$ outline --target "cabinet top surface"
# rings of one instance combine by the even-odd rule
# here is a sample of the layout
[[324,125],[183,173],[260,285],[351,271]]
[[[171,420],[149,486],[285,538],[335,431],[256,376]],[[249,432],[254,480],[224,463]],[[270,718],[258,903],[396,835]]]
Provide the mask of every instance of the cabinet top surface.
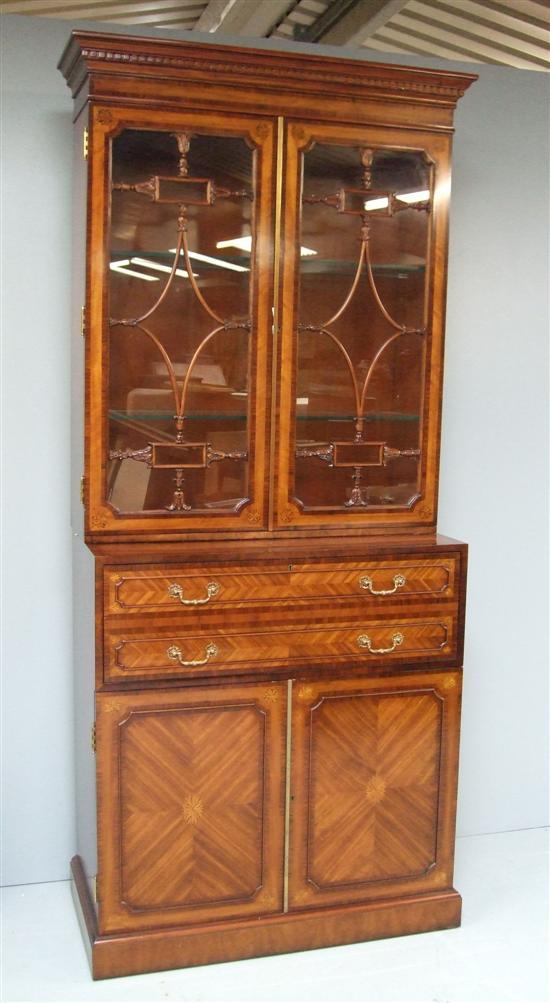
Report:
[[[336,561],[341,560],[384,560],[399,557],[438,558],[447,553],[461,551],[465,560],[468,546],[461,541],[438,534],[432,538],[390,537],[381,539],[355,538],[327,539],[321,543],[319,539],[301,539],[239,540],[239,560],[243,562],[261,561],[265,563],[298,560]],[[92,547],[94,554],[106,563],[163,561],[162,562],[195,560],[202,561],[230,561],[235,564],[235,545],[232,540],[202,541],[193,540],[189,542],[154,542],[132,543],[130,547],[123,542],[97,542]]]
[[269,89],[290,89],[307,93],[314,84],[329,84],[333,93],[353,92],[366,96],[426,101],[453,107],[478,75],[404,66],[339,57],[205,43],[101,33],[73,31],[58,66],[75,96],[88,76],[99,70],[105,71],[105,63],[115,67],[117,75],[127,72],[150,76],[166,69],[172,77],[183,79],[195,73],[215,73],[230,80],[236,78]]

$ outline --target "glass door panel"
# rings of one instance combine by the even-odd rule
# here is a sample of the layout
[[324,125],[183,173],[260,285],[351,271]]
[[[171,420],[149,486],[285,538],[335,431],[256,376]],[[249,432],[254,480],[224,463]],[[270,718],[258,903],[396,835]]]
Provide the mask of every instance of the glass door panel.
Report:
[[[293,265],[287,259],[285,277],[287,284],[293,267],[296,293],[292,312],[283,319],[283,353],[289,366],[289,347],[292,342],[294,384],[287,386],[291,414],[288,432],[288,506],[282,515],[282,522],[340,513],[363,517],[411,508],[421,495],[429,296],[431,212],[433,191],[433,166],[422,150],[390,148],[359,138],[327,142],[302,138],[296,145],[295,169],[302,185],[296,192],[296,237]],[[292,165],[292,128],[290,130],[289,172]]]
[[[260,251],[257,237],[257,152],[248,135],[225,135],[223,126],[210,132],[190,126],[176,130],[124,128],[111,140],[111,195],[109,236],[108,315],[109,339],[106,501],[119,517],[142,515],[211,523],[217,516],[234,516],[252,504],[259,485],[262,497],[264,476],[254,482],[255,402],[258,372],[266,353],[257,346],[259,308],[254,281]],[[269,252],[269,203],[264,199],[263,254]],[[253,506],[250,522],[257,524],[264,518]],[[266,129],[257,128],[265,140]]]

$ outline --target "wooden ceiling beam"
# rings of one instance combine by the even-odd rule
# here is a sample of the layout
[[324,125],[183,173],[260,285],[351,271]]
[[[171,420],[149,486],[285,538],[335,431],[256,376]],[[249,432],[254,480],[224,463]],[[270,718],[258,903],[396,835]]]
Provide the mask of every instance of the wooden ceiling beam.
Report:
[[348,46],[359,46],[370,36],[380,29],[405,6],[408,0],[362,0],[352,7],[332,26],[321,37],[322,43]]
[[[296,0],[233,0],[224,4],[223,0],[210,0],[208,6],[195,27],[198,32],[204,30],[215,33],[222,29],[224,33],[251,37],[265,37],[273,28],[289,11],[295,4]],[[212,27],[203,27],[211,23]]]
[[306,16],[305,20],[301,23],[296,11],[289,19],[288,23],[291,28],[293,36],[300,41],[315,42],[326,39],[327,33],[342,20],[355,7],[364,0],[333,0],[320,16],[312,21]]
[[195,30],[205,32],[216,32],[221,26],[225,18],[231,9],[235,4],[237,0],[209,0],[205,8],[195,26]]

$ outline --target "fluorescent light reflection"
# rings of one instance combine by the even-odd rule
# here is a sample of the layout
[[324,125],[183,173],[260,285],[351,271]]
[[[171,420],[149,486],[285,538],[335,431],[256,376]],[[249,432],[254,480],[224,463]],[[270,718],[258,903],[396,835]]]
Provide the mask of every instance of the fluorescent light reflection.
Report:
[[[130,261],[130,263],[140,265],[140,266],[167,273],[172,273],[172,267],[138,257],[133,257]],[[175,274],[184,278],[189,278],[189,274],[186,270],[180,269],[176,269]],[[196,277],[194,272],[193,275]]]
[[[403,193],[395,196],[396,199],[407,204],[413,204],[428,201],[430,197],[430,190],[420,190],[415,192]],[[387,208],[389,204],[389,198],[385,196],[377,198],[370,199],[364,203],[365,210],[370,211]]]
[[365,202],[364,205],[365,210],[370,211],[386,208],[388,207],[389,201],[388,197],[379,197],[381,198],[371,199]]
[[158,277],[147,275],[143,273],[135,271],[127,267],[130,263],[130,259],[123,259],[116,262],[110,262],[110,269],[120,274],[138,278],[147,281],[159,281]]
[[412,204],[420,202],[428,201],[430,197],[430,190],[421,190],[417,191],[396,195],[397,199],[408,204]]
[[[221,249],[227,247],[234,247],[244,251],[247,253],[251,253],[252,247],[252,235],[239,237],[217,242],[216,247]],[[309,256],[318,254],[316,250],[302,246],[300,249],[301,257]]]
[[[224,261],[220,259],[208,256],[198,252],[189,251],[188,253],[190,258],[217,266],[218,267],[239,272],[249,272],[249,268],[229,262]],[[171,248],[168,253],[176,253],[176,248]],[[185,252],[179,251],[181,255]]]
[[217,242],[216,247],[219,248],[234,247],[251,254],[252,244],[252,235],[233,238]]

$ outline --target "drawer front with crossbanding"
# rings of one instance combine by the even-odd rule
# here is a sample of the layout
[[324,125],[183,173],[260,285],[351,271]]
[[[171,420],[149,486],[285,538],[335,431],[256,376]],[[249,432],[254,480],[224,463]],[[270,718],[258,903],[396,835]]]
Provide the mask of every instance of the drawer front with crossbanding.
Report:
[[257,605],[348,598],[360,600],[369,608],[381,608],[394,602],[408,599],[453,600],[457,591],[457,561],[455,555],[442,560],[403,560],[307,564],[288,564],[271,568],[223,566],[185,568],[165,565],[140,569],[107,569],[105,573],[105,615],[136,615],[180,612],[191,620],[196,612],[243,604]]
[[325,663],[331,666],[355,662],[361,670],[369,666],[379,666],[397,661],[445,661],[451,664],[456,655],[456,626],[454,616],[440,615],[384,621],[366,620],[357,623],[316,626],[284,630],[261,630],[233,633],[214,628],[208,633],[180,635],[176,630],[148,631],[143,628],[124,631],[107,630],[105,641],[105,681],[118,681],[135,679],[210,676],[214,677],[242,672],[271,671],[278,667],[307,666]]

